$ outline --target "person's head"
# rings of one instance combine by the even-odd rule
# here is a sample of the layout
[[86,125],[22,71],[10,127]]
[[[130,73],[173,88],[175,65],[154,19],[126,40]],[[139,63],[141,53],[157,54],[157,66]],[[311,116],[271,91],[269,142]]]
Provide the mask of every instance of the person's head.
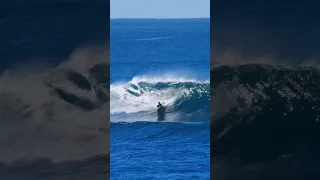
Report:
[[158,106],[159,105],[162,103],[158,102]]

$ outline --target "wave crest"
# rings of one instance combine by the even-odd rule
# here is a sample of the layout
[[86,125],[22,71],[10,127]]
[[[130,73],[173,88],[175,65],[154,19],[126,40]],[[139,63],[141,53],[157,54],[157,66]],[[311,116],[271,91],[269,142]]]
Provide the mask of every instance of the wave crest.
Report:
[[[109,138],[109,113],[105,110],[109,108],[109,62],[105,59],[107,51],[105,47],[84,47],[75,51],[70,58],[56,67],[49,68],[39,72],[23,72],[19,69],[10,69],[0,75],[0,148],[0,158],[2,162],[10,162],[18,160],[33,160],[39,158],[49,159],[55,162],[67,161],[80,159],[98,155],[104,155],[109,153],[108,145],[100,142],[106,142]],[[95,146],[94,150],[86,148]]]
[[111,113],[132,113],[151,112],[155,112],[157,103],[160,102],[167,107],[167,111],[172,113],[177,112],[191,113],[199,111],[205,112],[209,112],[210,90],[210,86],[209,82],[172,76],[170,77],[155,77],[151,78],[146,76],[134,77],[130,82],[124,83],[112,84],[110,88],[111,104]]

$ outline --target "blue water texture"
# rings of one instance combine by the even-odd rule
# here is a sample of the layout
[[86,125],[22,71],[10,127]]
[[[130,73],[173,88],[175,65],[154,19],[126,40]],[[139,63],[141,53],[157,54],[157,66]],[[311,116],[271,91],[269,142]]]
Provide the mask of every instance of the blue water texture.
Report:
[[[110,91],[111,133],[110,142],[110,176],[112,180],[125,179],[209,179],[210,175],[210,91],[209,79],[210,75],[210,19],[111,19],[110,42],[111,80]],[[166,107],[166,121],[157,121],[157,115],[156,106],[159,101]]]

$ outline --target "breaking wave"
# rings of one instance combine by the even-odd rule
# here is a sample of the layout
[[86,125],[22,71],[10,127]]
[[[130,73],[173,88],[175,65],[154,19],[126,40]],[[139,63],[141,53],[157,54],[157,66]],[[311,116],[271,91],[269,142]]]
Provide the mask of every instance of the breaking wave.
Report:
[[224,155],[230,157],[237,157],[237,159],[246,163],[255,162],[287,157],[291,158],[307,152],[317,152],[320,147],[319,139],[320,133],[320,69],[309,67],[293,67],[258,64],[245,64],[239,65],[217,66],[211,70],[211,79],[212,97],[211,106],[212,110],[211,119],[211,148],[211,158],[217,158]]
[[123,114],[132,116],[136,115],[155,116],[157,102],[160,102],[167,107],[167,114],[191,115],[196,113],[199,114],[207,114],[209,120],[210,106],[210,86],[209,82],[175,77],[167,77],[163,78],[155,77],[139,76],[134,78],[130,81],[125,83],[119,83],[111,84],[110,91],[111,104],[110,112],[113,114]]
[[[32,68],[26,71],[27,68],[23,69],[12,69],[2,73],[0,79],[0,130],[1,134],[0,139],[0,159],[4,162],[10,162],[18,160],[32,160],[42,158],[51,160],[54,162],[69,161],[103,155],[109,154],[108,142],[109,136],[109,114],[107,110],[109,106],[109,64],[106,59],[108,53],[105,48],[86,47],[76,50],[72,55],[69,60],[53,68],[47,68],[34,72]],[[87,149],[91,146],[96,149]]]

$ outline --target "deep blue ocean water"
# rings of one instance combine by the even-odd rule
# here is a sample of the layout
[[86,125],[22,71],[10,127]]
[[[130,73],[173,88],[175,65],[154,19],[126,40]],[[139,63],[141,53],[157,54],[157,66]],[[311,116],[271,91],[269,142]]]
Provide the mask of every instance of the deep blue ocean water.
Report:
[[[209,19],[181,19],[177,20],[133,19],[113,19],[111,23],[110,41],[111,81],[110,94],[111,98],[110,107],[111,116],[110,157],[110,177],[115,180],[120,179],[209,179],[210,169],[210,135],[209,118],[210,86],[209,82],[210,70],[210,24]],[[166,108],[166,121],[157,122],[156,108],[157,102],[161,102]]]

